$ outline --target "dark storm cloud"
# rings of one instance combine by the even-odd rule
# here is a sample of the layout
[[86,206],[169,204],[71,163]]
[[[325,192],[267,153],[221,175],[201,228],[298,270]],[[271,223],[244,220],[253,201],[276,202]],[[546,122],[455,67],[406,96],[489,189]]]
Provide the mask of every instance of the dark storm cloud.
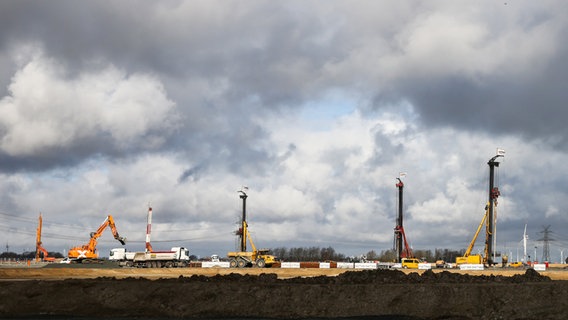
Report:
[[[565,147],[568,142],[568,131],[565,122],[568,112],[565,106],[568,96],[566,85],[568,81],[568,63],[565,58],[568,51],[566,43],[558,40],[568,27],[565,10],[551,6],[532,6],[519,3],[514,14],[515,19],[511,19],[510,12],[498,10],[482,17],[478,16],[476,21],[465,20],[463,25],[458,24],[454,26],[456,30],[464,29],[460,37],[455,37],[446,29],[439,29],[434,21],[442,25],[447,18],[440,18],[443,7],[436,11],[425,11],[421,27],[437,32],[429,32],[429,42],[420,42],[423,30],[409,28],[400,55],[410,64],[415,58],[420,62],[417,69],[407,68],[408,73],[380,88],[375,99],[375,108],[381,108],[390,101],[408,101],[413,105],[421,120],[428,127],[453,127],[457,129],[478,132],[490,132],[497,135],[517,135],[529,140],[540,139]],[[468,23],[472,24],[469,31],[465,27]],[[493,65],[493,69],[487,69],[486,65]]]
[[[306,15],[297,16],[293,6],[284,6],[277,4],[266,5],[260,2],[244,7],[237,2],[193,2],[189,3],[174,1],[155,3],[129,1],[119,4],[109,1],[77,3],[72,1],[58,1],[57,5],[22,1],[10,3],[3,7],[3,16],[7,17],[0,24],[3,28],[3,43],[35,41],[40,42],[49,56],[53,56],[75,67],[87,67],[95,61],[102,60],[141,72],[150,71],[180,77],[229,78],[234,87],[231,91],[232,97],[246,98],[250,95],[256,95],[266,102],[293,99],[307,83],[299,81],[298,76],[309,78],[334,54],[330,44],[317,40],[326,26]],[[263,107],[270,107],[272,103],[266,103]]]
[[568,96],[565,85],[568,81],[566,64],[563,59],[556,59],[549,62],[549,72],[527,79],[520,79],[497,77],[475,82],[467,78],[455,76],[433,81],[415,83],[402,89],[404,93],[404,97],[413,103],[425,124],[431,126],[441,126],[448,125],[458,128],[473,131],[488,131],[497,134],[511,134],[523,136],[529,139],[549,139],[563,146],[567,145],[568,129],[565,120],[568,116],[568,111],[565,106]]
[[[228,110],[231,104],[248,103],[248,112],[296,106],[310,95],[329,86],[349,86],[352,82],[364,79],[367,75],[354,73],[347,78],[321,79],[326,66],[344,63],[349,57],[373,43],[360,44],[350,39],[359,33],[370,34],[397,49],[376,57],[377,62],[407,48],[399,43],[403,31],[395,32],[378,21],[374,25],[362,24],[345,25],[340,19],[334,27],[330,16],[342,17],[343,4],[333,1],[326,11],[333,13],[326,16],[298,8],[294,3],[288,5],[254,2],[245,8],[237,2],[198,2],[188,3],[175,1],[152,3],[131,1],[119,3],[107,1],[77,3],[72,1],[43,2],[15,1],[3,4],[0,39],[0,48],[15,42],[39,41],[48,54],[71,66],[70,72],[93,66],[93,62],[102,60],[126,69],[160,74],[165,78],[181,79],[204,78],[206,82],[227,81],[227,87],[221,92],[227,105],[221,107]],[[545,138],[567,134],[562,118],[566,97],[566,44],[556,43],[557,49],[544,61],[534,61],[539,67],[530,66],[531,60],[514,59],[515,55],[523,56],[531,44],[528,39],[522,48],[506,48],[512,64],[498,63],[492,72],[473,77],[467,73],[446,72],[438,70],[443,76],[406,75],[398,80],[382,79],[387,86],[377,86],[380,95],[391,95],[412,103],[426,125],[453,126],[470,130],[489,130],[497,133],[514,134]],[[476,45],[481,50],[514,32],[528,37],[540,27],[559,34],[567,26],[559,13],[553,14],[541,7],[533,15],[519,9],[517,21],[499,23],[499,15],[506,17],[507,11],[498,11],[474,22],[492,35]],[[412,34],[413,23],[418,24],[439,13],[452,14],[446,7],[425,6],[397,11],[405,25],[400,28]],[[343,19],[354,22],[365,9],[349,7]],[[469,63],[469,57],[463,56],[463,64]],[[379,9],[386,3],[378,3],[374,9]],[[548,121],[545,127],[539,121]]]

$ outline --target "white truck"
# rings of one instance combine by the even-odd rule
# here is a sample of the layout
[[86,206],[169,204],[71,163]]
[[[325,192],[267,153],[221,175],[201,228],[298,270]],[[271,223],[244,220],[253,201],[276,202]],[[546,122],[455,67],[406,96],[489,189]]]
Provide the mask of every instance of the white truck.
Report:
[[111,250],[109,256],[109,260],[118,262],[119,266],[124,267],[155,268],[187,267],[190,261],[189,254],[189,250],[183,247],[174,247],[169,251],[157,251],[131,252],[127,251],[123,248],[116,248]]

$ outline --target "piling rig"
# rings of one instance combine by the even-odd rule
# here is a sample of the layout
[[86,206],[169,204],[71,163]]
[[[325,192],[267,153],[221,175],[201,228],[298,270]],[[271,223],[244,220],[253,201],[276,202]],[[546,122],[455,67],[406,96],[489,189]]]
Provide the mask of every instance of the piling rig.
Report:
[[[248,225],[246,219],[246,200],[248,196],[242,189],[239,196],[243,201],[241,226],[235,233],[239,238],[240,251],[230,252],[226,255],[228,256],[231,268],[237,267],[240,268],[256,266],[260,268],[271,267],[278,259],[274,256],[269,254],[270,249],[257,249],[248,230]],[[247,239],[251,246],[252,251],[247,251]]]
[[[402,262],[402,258],[412,258],[413,254],[411,249],[408,243],[403,225],[403,192],[404,184],[399,177],[397,178],[398,182],[396,186],[398,189],[398,215],[395,228],[394,227],[395,245],[395,249],[397,256],[397,262]],[[404,248],[402,247],[404,242]]]

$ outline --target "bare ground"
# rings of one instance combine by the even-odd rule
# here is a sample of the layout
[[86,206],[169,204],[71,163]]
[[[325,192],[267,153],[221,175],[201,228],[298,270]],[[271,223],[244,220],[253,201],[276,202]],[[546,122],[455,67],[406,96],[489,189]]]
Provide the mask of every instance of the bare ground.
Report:
[[418,271],[322,269],[209,269],[193,268],[171,269],[25,268],[1,268],[0,273],[0,317],[52,316],[71,317],[200,318],[287,318],[392,317],[409,319],[568,319],[568,272],[561,270],[538,273],[531,269],[527,270],[496,269],[473,272],[472,276],[456,270],[450,272],[442,270]]

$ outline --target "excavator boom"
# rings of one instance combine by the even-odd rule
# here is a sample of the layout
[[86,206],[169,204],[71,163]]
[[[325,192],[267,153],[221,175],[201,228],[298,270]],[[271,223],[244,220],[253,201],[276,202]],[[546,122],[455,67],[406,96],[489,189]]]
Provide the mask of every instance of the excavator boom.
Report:
[[88,248],[93,251],[95,252],[98,239],[102,234],[107,227],[110,227],[112,233],[115,239],[119,241],[122,245],[125,245],[125,238],[119,236],[118,231],[117,231],[113,217],[110,215],[108,215],[104,222],[99,227],[96,231],[90,234],[91,238],[89,242]]
[[125,244],[126,238],[120,236],[116,228],[114,220],[112,216],[108,215],[107,217],[99,227],[96,231],[91,233],[89,243],[85,245],[76,247],[70,249],[68,253],[69,258],[76,259],[94,259],[98,258],[98,254],[96,252],[96,246],[99,238],[107,227],[109,227],[115,239],[119,241],[123,245]]

